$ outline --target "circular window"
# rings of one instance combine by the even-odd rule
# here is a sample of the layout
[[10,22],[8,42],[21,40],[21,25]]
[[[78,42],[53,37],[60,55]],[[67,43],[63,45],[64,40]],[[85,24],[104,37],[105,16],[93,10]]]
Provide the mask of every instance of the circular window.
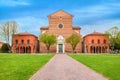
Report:
[[61,24],[59,24],[59,28],[63,28],[63,25]]

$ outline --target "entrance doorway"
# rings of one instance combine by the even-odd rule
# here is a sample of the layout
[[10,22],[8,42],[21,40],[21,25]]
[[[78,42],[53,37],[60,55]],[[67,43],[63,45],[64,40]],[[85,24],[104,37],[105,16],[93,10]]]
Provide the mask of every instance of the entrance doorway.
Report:
[[65,49],[64,38],[62,35],[59,35],[57,39],[57,47],[56,45],[57,52],[55,53],[65,53]]
[[59,53],[63,53],[63,44],[58,44],[58,47],[59,51],[58,49]]

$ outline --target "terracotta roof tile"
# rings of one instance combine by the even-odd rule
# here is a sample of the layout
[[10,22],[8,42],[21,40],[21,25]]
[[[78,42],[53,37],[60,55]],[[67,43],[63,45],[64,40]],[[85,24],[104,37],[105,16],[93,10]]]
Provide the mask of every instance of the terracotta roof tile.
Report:
[[102,33],[94,31],[94,32],[91,33],[84,36],[84,37],[89,36],[93,36],[100,35],[104,35],[106,34]]
[[37,37],[35,35],[28,32],[22,32],[14,35],[31,35]]

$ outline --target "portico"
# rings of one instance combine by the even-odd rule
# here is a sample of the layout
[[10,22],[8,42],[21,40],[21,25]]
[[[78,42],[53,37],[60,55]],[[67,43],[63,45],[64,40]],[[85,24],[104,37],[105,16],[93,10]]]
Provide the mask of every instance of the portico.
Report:
[[57,39],[57,53],[65,53],[65,44],[64,37],[61,35],[59,35]]

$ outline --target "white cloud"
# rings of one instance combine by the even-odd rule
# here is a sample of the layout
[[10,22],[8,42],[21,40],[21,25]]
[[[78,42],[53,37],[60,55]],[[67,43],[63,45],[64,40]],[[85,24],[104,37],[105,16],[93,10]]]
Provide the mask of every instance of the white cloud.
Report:
[[20,0],[6,0],[8,1],[4,0],[0,0],[0,5],[7,6],[13,6],[26,5],[24,6],[30,5],[30,3],[26,1]]
[[87,18],[93,18],[105,16],[115,13],[116,13],[116,11],[112,11],[114,10],[110,7],[105,5],[93,5],[95,6],[90,6],[82,8],[74,9],[72,10],[73,14],[75,14],[81,18],[83,19],[85,18],[89,19]]
[[43,26],[47,26],[48,22],[47,19],[39,17],[39,18],[34,17],[30,16],[25,16],[27,17],[23,17],[15,19],[15,21],[17,21],[20,27],[20,32],[24,32],[25,31],[35,34],[35,35],[39,36],[40,32],[40,27]]
[[91,25],[87,24],[89,25],[81,25],[82,30],[81,31],[81,32],[83,36],[87,34],[94,32],[92,31],[102,32],[103,33],[109,29],[114,26],[117,26],[120,30],[120,19],[110,19],[112,20],[107,20],[99,21],[94,24],[89,24]]

